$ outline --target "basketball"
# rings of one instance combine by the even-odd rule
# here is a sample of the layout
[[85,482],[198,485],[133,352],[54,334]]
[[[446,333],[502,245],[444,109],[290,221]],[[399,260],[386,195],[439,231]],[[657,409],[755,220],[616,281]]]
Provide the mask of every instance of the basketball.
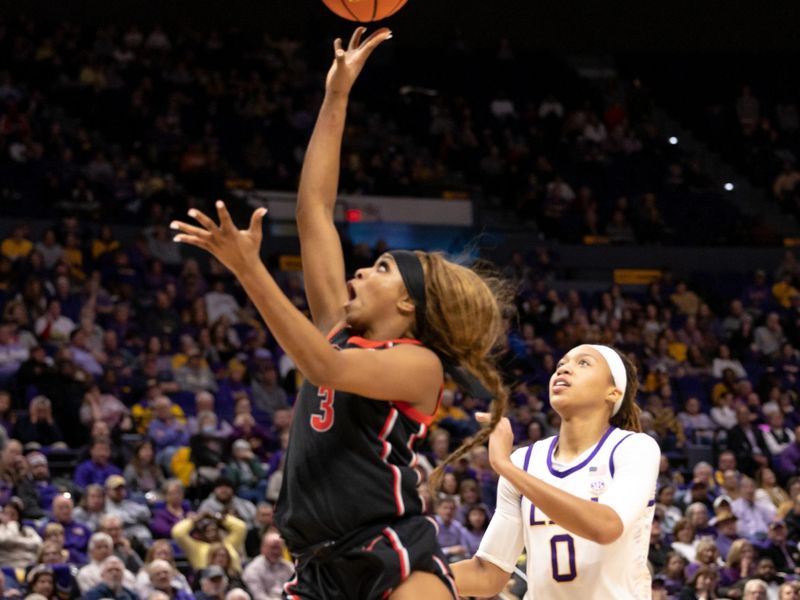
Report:
[[328,8],[340,17],[353,21],[362,23],[382,20],[392,15],[405,5],[407,0],[322,0]]

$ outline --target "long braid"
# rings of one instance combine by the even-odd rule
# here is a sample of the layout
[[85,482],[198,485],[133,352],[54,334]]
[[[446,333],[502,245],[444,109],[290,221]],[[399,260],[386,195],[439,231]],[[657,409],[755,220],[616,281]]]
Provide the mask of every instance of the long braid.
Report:
[[506,412],[508,401],[508,393],[499,374],[490,361],[484,361],[476,374],[482,382],[494,395],[494,399],[490,404],[489,410],[491,418],[489,424],[481,429],[477,434],[454,451],[439,465],[434,469],[429,478],[429,486],[432,492],[436,491],[440,486],[446,467],[456,462],[462,457],[468,454],[473,448],[485,444],[496,427]]
[[478,378],[494,396],[490,406],[490,423],[452,453],[431,474],[429,484],[432,490],[437,489],[444,474],[444,468],[467,454],[475,447],[486,443],[491,433],[505,414],[508,401],[508,394],[496,365],[495,351],[505,331],[503,308],[510,306],[514,295],[507,281],[495,275],[488,266],[481,266],[478,272],[445,260],[441,254],[417,252],[426,273],[426,293],[429,299],[426,314],[427,327],[420,337],[427,346],[441,350]]

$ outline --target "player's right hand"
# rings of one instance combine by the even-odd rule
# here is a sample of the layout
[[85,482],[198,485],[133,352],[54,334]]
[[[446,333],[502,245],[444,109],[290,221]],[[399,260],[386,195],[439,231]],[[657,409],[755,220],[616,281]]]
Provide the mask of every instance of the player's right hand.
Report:
[[[498,422],[489,439],[489,457],[491,465],[498,474],[502,474],[507,467],[512,466],[510,458],[513,448],[513,431],[509,419],[504,417]],[[489,423],[492,416],[488,413],[479,413],[475,415],[477,420],[482,423]]]
[[361,38],[366,31],[366,27],[357,27],[353,34],[346,51],[343,47],[341,38],[337,38],[334,42],[334,60],[326,79],[326,91],[330,93],[348,95],[351,89],[369,56],[378,45],[392,37],[391,31],[387,28],[382,28],[374,32],[362,43]]

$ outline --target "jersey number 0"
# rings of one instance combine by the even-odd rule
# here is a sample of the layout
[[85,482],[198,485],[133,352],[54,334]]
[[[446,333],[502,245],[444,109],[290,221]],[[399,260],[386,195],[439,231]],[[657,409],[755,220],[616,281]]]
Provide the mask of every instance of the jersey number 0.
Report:
[[332,388],[320,387],[318,390],[318,396],[320,399],[319,409],[322,414],[315,414],[310,417],[310,424],[313,429],[318,432],[326,432],[331,428],[334,422],[334,408],[335,392]]

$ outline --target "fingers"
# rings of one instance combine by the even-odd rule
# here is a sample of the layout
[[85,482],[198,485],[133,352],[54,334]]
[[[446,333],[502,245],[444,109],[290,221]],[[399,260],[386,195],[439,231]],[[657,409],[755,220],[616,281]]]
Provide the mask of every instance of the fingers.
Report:
[[187,244],[195,246],[205,250],[209,250],[209,246],[208,241],[204,239],[197,236],[186,234],[178,234],[173,237],[173,241]]
[[255,210],[251,216],[251,219],[249,229],[251,233],[262,233],[263,219],[267,212],[267,208],[260,208]]
[[228,211],[223,201],[221,200],[217,200],[215,205],[217,210],[220,221],[220,228],[222,229],[231,228],[235,229],[235,227]]
[[334,55],[336,60],[340,60],[344,59],[345,53],[342,46],[342,42],[341,38],[336,38],[334,41]]
[[484,412],[476,412],[475,415],[476,420],[480,423],[488,423],[491,421],[491,417],[490,413]]
[[211,236],[210,232],[205,229],[198,227],[179,221],[172,221],[169,228],[177,230],[183,233],[189,234],[198,237],[205,238]]
[[392,38],[393,34],[388,28],[381,28],[370,35],[359,48],[368,56],[378,45],[387,40]]
[[198,221],[202,225],[210,232],[213,233],[217,231],[218,227],[216,223],[209,217],[200,211],[196,209],[191,209],[188,211],[188,215]]
[[359,47],[361,40],[362,35],[366,32],[366,27],[361,26],[355,29],[352,35],[348,46],[348,50],[353,50]]

